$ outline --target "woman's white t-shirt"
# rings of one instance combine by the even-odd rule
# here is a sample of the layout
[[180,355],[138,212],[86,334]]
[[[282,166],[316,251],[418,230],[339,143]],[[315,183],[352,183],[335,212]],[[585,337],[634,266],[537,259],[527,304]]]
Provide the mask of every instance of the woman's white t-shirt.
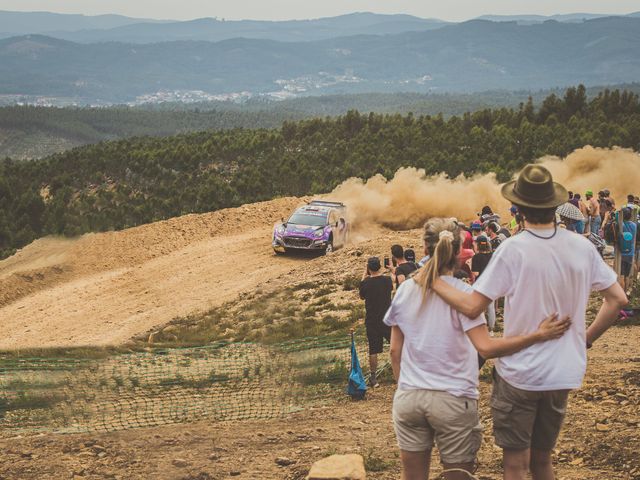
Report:
[[[423,389],[445,391],[459,397],[478,398],[478,354],[465,332],[486,323],[484,316],[471,320],[453,309],[434,293],[424,297],[422,288],[412,278],[401,284],[384,319],[386,325],[399,327],[404,336],[398,388],[402,390]],[[472,292],[472,287],[450,276],[441,276],[443,280],[462,291]]]

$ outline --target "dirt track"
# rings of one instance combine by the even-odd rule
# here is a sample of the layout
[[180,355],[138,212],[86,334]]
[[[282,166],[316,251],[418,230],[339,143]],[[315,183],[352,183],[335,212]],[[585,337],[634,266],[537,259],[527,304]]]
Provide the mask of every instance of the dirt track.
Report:
[[301,262],[294,258],[274,258],[269,245],[272,225],[302,201],[294,197],[201,215],[191,215],[117,232],[87,235],[73,241],[54,239],[39,240],[14,256],[0,263],[0,319],[4,334],[0,341],[0,349],[38,348],[60,346],[111,345],[123,343],[134,336],[166,323],[176,317],[204,310],[227,301],[269,279],[286,273]]

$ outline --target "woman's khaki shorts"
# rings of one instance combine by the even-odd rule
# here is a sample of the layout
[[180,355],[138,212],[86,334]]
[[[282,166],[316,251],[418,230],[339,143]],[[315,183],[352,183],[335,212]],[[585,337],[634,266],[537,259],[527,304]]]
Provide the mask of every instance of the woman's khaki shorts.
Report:
[[446,392],[430,390],[399,390],[395,393],[393,405],[393,415],[394,427],[400,449],[409,452],[420,452],[432,449],[435,440],[442,462],[447,464],[468,463],[474,462],[482,440],[482,427],[479,421],[477,400],[463,397],[456,397]]

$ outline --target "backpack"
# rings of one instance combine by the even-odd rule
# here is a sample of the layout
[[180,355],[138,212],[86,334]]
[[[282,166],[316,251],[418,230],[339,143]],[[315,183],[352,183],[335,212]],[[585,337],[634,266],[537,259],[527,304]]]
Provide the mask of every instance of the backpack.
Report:
[[623,227],[623,232],[621,237],[620,246],[620,251],[623,256],[629,256],[633,254],[635,245],[634,244],[634,236],[631,230],[631,222],[624,222]]
[[603,226],[603,236],[605,241],[609,244],[615,244],[617,236],[618,230],[616,221],[613,219]]

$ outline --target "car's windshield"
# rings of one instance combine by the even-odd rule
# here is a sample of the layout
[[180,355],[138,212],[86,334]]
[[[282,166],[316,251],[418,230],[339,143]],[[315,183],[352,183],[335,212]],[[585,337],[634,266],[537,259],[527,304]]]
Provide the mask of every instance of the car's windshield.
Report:
[[319,214],[294,213],[289,219],[288,223],[293,224],[309,226],[325,226],[327,223],[327,217],[325,213]]

